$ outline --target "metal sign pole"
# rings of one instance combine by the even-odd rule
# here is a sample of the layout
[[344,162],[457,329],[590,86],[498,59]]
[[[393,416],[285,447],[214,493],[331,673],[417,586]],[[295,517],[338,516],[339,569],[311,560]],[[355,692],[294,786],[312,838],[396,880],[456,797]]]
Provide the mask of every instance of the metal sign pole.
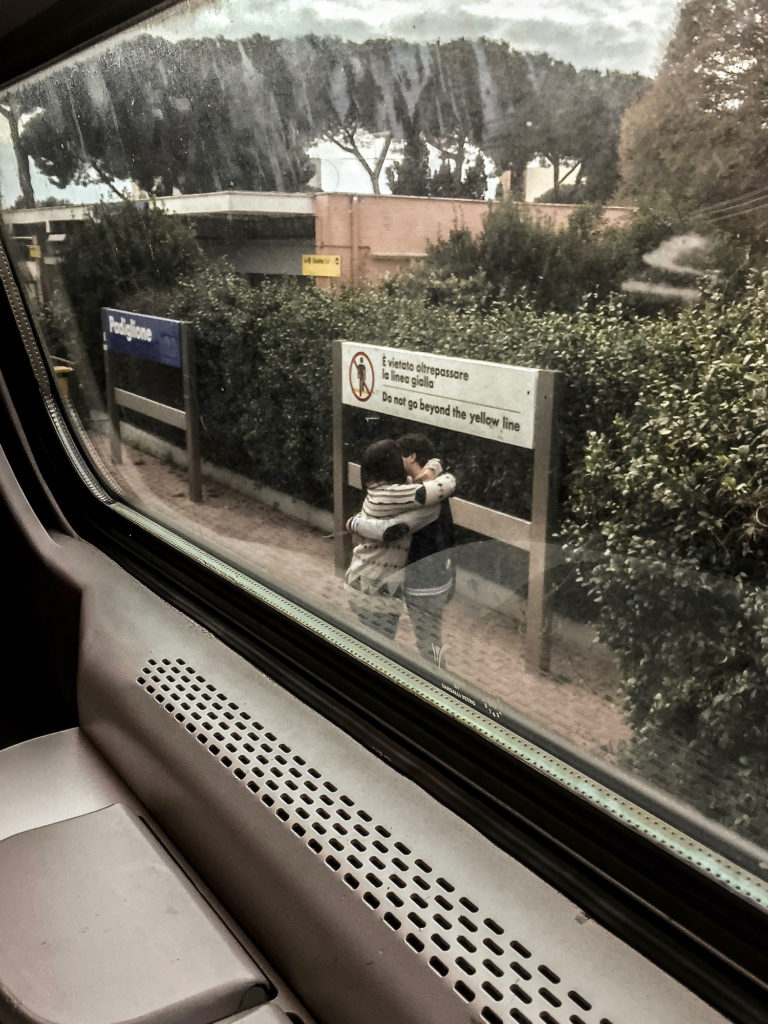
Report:
[[103,308],[101,314],[105,377],[107,412],[110,425],[110,443],[112,460],[114,464],[122,464],[122,453],[120,435],[120,424],[119,409],[115,398],[111,364],[111,352],[107,342],[107,314]]
[[186,435],[188,462],[188,480],[190,501],[198,503],[202,501],[202,492],[198,395],[196,362],[194,340],[190,325],[184,321],[181,325],[181,341],[183,388],[186,419]]
[[333,413],[333,505],[334,543],[334,564],[337,575],[343,575],[350,561],[352,545],[350,536],[346,531],[347,490],[345,448],[343,433],[342,375],[343,371],[342,354],[342,340],[335,340],[332,344],[332,391]]
[[534,423],[534,462],[529,564],[528,607],[526,635],[526,665],[531,670],[548,671],[550,661],[552,621],[552,573],[555,562],[552,539],[556,524],[559,468],[559,411],[561,387],[561,375],[558,371],[541,370],[538,377]]

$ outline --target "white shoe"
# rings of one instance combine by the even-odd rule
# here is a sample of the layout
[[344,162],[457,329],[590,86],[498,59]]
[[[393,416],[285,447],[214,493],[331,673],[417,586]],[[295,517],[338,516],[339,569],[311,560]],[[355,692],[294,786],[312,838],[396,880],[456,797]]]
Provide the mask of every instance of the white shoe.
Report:
[[447,645],[438,645],[434,643],[431,644],[433,660],[438,668],[446,668],[445,656],[447,651]]

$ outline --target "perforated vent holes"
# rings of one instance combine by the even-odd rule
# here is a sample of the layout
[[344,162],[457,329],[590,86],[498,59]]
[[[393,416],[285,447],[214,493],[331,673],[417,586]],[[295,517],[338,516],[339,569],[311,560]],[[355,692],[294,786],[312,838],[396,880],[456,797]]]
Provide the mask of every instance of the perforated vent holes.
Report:
[[472,1017],[493,1024],[535,1024],[613,1024],[597,1013],[590,1001],[505,924],[456,887],[440,870],[392,833],[290,747],[181,659],[150,660],[136,680],[148,695],[264,805],[333,872],[392,930],[472,1008]]

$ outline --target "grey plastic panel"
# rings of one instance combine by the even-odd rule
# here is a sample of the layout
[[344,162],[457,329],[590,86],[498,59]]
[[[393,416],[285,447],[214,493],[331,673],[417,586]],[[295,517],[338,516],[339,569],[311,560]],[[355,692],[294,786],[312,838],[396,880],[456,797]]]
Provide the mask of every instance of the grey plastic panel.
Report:
[[80,729],[71,729],[40,737],[0,751],[0,841],[15,834],[94,811],[114,803],[121,803],[138,814],[142,810],[141,805]]
[[104,809],[14,835],[0,842],[0,1018],[7,1024],[118,1024],[141,1021],[150,1024],[210,1024],[241,1010],[266,1002],[270,985],[232,935],[138,818],[118,803]]
[[83,728],[134,789],[320,1021],[330,1024],[386,1024],[517,1021],[550,1024],[631,1024],[723,1021],[722,1017],[587,917],[583,912],[332,725],[301,704],[174,609],[155,598],[96,553],[62,537],[61,556],[75,564],[84,586],[84,614],[79,693]]
[[292,1019],[281,1009],[273,1004],[267,1004],[262,1006],[237,1014],[221,1024],[293,1024],[297,1020],[296,1016]]

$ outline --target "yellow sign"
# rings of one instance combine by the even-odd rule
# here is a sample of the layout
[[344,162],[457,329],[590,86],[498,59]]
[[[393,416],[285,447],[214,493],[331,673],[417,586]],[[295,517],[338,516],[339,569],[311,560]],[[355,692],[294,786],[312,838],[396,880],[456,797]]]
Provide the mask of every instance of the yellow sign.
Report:
[[341,257],[338,255],[320,255],[313,254],[309,255],[302,255],[302,275],[330,277],[340,277]]
[[30,259],[42,259],[42,253],[40,245],[35,244],[31,244],[28,246],[29,256]]

